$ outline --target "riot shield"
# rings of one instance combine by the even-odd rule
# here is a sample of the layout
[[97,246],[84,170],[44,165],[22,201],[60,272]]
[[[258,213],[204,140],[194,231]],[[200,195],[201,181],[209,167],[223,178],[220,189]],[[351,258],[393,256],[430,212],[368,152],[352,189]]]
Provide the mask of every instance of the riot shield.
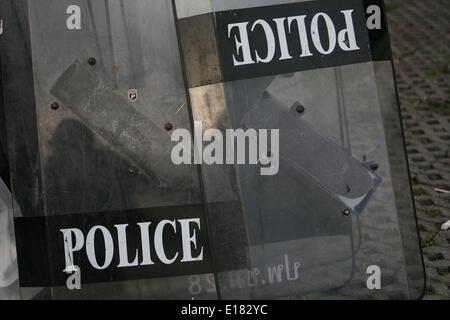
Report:
[[[8,136],[21,298],[82,299],[265,299],[338,298],[419,299],[424,289],[423,264],[406,159],[384,9],[380,0],[313,1],[249,0],[242,1],[194,0],[157,1],[24,0],[0,2],[1,18],[6,31],[1,37],[1,55]],[[184,130],[194,139],[187,155],[189,164],[174,161],[178,130]],[[217,142],[221,133],[230,147],[212,163],[201,161],[207,142]],[[240,141],[257,149],[256,160],[250,153],[240,158]]]
[[[424,289],[423,266],[398,106],[387,27],[382,1],[282,1],[278,0],[214,1],[175,0],[180,40],[193,119],[202,123],[205,136],[210,128],[218,128],[224,133],[229,129],[249,130],[246,136],[249,145],[259,138],[251,130],[268,130],[279,136],[279,141],[264,137],[267,148],[260,148],[257,165],[242,164],[226,169],[221,165],[202,165],[202,173],[205,184],[205,199],[210,217],[221,215],[216,203],[223,200],[224,184],[236,190],[225,201],[241,200],[249,246],[249,267],[244,270],[232,270],[221,259],[220,245],[214,245],[221,298],[251,298],[262,299],[295,298],[329,298],[390,299],[420,298]],[[380,286],[371,282],[379,270],[381,274]],[[271,167],[275,173],[267,175],[261,174],[264,167]],[[213,243],[224,243],[222,238],[212,233]],[[215,228],[216,219],[210,218],[211,229]]]
[[[207,225],[202,200],[197,167],[175,166],[171,161],[171,131],[179,127],[190,127],[172,6],[170,2],[132,1],[50,1],[2,1],[3,24],[8,30],[3,39],[4,79],[10,74],[15,76],[7,94],[7,111],[10,127],[23,120],[34,123],[28,147],[19,148],[21,137],[13,138],[13,162],[22,163],[17,153],[36,148],[39,156],[34,162],[33,179],[39,180],[31,191],[37,199],[36,205],[23,211],[24,218],[16,216],[20,277],[23,298],[96,298],[191,299],[197,275],[203,281],[214,282],[209,251]],[[20,197],[20,190],[29,187],[25,179],[15,182],[18,205],[26,207],[29,199]],[[27,93],[18,88],[20,77],[27,79],[27,90],[31,91],[26,101],[14,97]],[[215,289],[202,294],[200,298],[217,298]],[[197,243],[182,253],[182,247],[193,243],[192,236]],[[19,115],[13,109],[24,110],[26,102],[28,109]],[[79,275],[82,290],[78,290],[77,279]],[[21,134],[12,127],[13,134]]]

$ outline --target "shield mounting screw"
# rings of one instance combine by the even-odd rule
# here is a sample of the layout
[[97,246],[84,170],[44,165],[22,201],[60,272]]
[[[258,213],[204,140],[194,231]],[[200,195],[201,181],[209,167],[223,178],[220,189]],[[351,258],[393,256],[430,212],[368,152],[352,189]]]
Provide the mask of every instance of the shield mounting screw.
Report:
[[167,123],[166,125],[165,123],[165,128],[167,131],[171,131],[173,129],[173,125],[171,123]]
[[97,62],[95,58],[89,58],[88,61],[89,65],[94,66],[96,63]]
[[50,106],[52,110],[58,110],[59,108],[59,103],[55,102],[53,102]]
[[303,105],[299,104],[298,104],[296,108],[297,113],[301,115],[305,112],[305,107]]
[[370,165],[371,170],[375,171],[378,170],[379,166],[378,163],[374,162],[373,161]]

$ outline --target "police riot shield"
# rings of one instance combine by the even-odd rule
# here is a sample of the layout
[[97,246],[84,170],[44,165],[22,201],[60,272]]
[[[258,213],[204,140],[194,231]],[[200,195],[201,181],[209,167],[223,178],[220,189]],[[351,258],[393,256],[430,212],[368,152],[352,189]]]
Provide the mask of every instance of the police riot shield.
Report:
[[[191,299],[199,280],[214,284],[208,233],[198,170],[195,166],[175,166],[171,160],[171,132],[176,128],[190,128],[190,123],[172,5],[169,1],[44,1],[2,1],[1,9],[4,29],[2,47],[8,121],[11,131],[13,191],[24,216],[15,219],[21,292],[24,298],[85,299],[100,298]],[[197,298],[217,299],[216,290],[209,289]],[[22,132],[23,123],[27,123],[26,131]]]
[[424,292],[424,271],[402,131],[388,32],[382,0],[310,1],[260,0],[184,0],[162,1],[21,0],[0,2],[0,13],[3,27],[1,56],[8,135],[20,293],[23,299],[102,299],[106,298],[133,299],[418,299]]

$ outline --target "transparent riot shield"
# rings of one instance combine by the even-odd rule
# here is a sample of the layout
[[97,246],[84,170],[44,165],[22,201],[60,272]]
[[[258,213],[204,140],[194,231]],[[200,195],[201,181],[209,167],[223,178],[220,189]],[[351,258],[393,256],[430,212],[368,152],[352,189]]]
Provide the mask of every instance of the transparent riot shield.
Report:
[[[165,299],[191,299],[201,281],[209,285],[208,290],[194,297],[216,299],[216,293],[208,235],[208,226],[203,204],[197,167],[177,166],[171,162],[171,132],[177,128],[190,128],[187,104],[172,5],[169,1],[45,1],[0,1],[4,30],[2,45],[7,110],[12,142],[12,159],[31,173],[29,181],[20,177],[20,167],[13,168],[19,175],[14,184],[14,192],[18,205],[24,208],[22,217],[16,215],[20,277],[23,298],[84,299],[124,298]],[[38,157],[27,163],[19,156],[37,150]],[[35,205],[31,206],[26,190],[31,191]],[[27,123],[26,132],[20,130],[21,121]],[[26,146],[19,145],[28,138]]]
[[[408,171],[383,5],[378,0],[312,1],[254,0],[176,0],[172,1],[76,0],[0,0],[2,76],[6,114],[21,299],[308,299],[321,298],[388,299],[418,299],[424,290],[424,273]],[[189,164],[173,161],[179,130],[190,135],[193,140],[187,154]],[[230,143],[223,154],[207,143]],[[200,161],[208,150],[217,161]]]
[[218,233],[212,233],[218,277],[219,293],[224,299],[245,298],[267,299],[302,298],[416,299],[422,296],[424,288],[424,272],[400,119],[386,23],[381,1],[284,1],[280,0],[212,1],[175,0],[178,28],[193,119],[202,125],[203,134],[211,141],[219,136],[209,129],[219,129],[226,138],[229,129],[241,129],[247,147],[258,145],[257,162],[251,163],[251,158],[233,165],[203,164],[202,171],[211,230],[222,227],[224,221],[214,218],[223,215],[221,203],[242,203],[241,209],[234,214],[242,214],[248,241],[248,268],[234,268],[222,259],[224,248],[230,241]]

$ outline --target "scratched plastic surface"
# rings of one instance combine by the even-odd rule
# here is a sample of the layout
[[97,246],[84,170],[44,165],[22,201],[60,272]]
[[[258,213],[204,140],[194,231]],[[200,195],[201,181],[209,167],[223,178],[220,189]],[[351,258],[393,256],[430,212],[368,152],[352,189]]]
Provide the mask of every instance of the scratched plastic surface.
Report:
[[[170,157],[173,146],[166,124],[170,123],[173,128],[190,128],[183,76],[179,54],[172,6],[170,1],[77,1],[45,0],[28,2],[36,104],[45,210],[44,214],[48,216],[198,204],[202,203],[198,172],[196,166],[174,166]],[[208,274],[200,276],[195,275],[134,281],[114,282],[83,285],[82,290],[69,291],[66,287],[54,287],[50,289],[50,298],[95,298],[192,299],[192,283],[199,280],[207,284],[215,278]],[[81,30],[70,30],[66,27],[67,7],[77,5],[81,10]],[[216,298],[216,290],[208,290],[197,298]],[[131,101],[127,93],[132,89],[137,90],[137,100]],[[50,107],[55,101],[61,106],[56,110]]]
[[[221,167],[202,166],[206,198],[209,203],[215,203],[226,183],[214,184],[214,177],[220,174],[228,177],[235,189],[235,197],[241,198],[249,245],[249,265],[247,270],[229,270],[221,272],[219,263],[219,288],[223,298],[302,299],[351,298],[358,299],[418,299],[423,292],[424,277],[414,210],[395,91],[391,61],[386,61],[299,72],[282,75],[191,87],[190,92],[194,119],[205,121],[204,131],[209,128],[280,129],[279,174],[272,176],[260,176],[260,166],[238,165],[226,174]],[[275,0],[217,1],[202,1],[176,0],[178,16],[182,29],[194,22],[197,15],[220,11],[296,2]],[[366,284],[369,276],[366,269],[372,265],[380,266],[382,290],[369,290]],[[301,115],[296,110],[300,104],[306,109]],[[343,214],[344,207],[352,209],[349,216]],[[214,216],[215,208],[210,206],[209,215]],[[236,175],[238,183],[232,182]]]

